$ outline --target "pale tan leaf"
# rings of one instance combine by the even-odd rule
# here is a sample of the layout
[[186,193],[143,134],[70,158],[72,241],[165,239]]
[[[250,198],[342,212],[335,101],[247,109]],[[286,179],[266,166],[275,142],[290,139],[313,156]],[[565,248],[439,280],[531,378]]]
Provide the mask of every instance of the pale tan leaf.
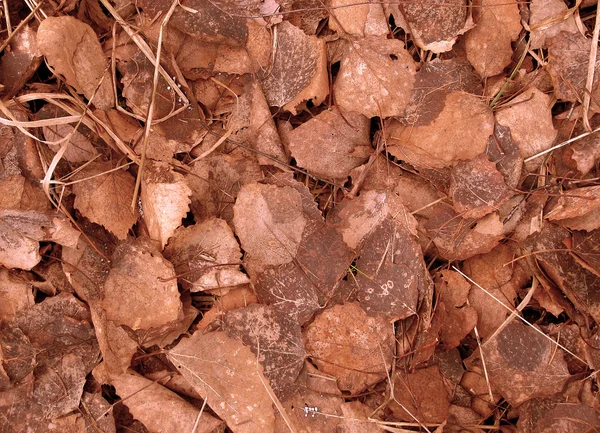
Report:
[[0,267],[0,299],[2,299],[2,303],[0,303],[0,321],[11,322],[19,311],[28,309],[34,305],[34,301],[32,287],[28,282],[13,272]]
[[113,107],[115,102],[112,87],[112,81],[108,61],[102,49],[95,32],[90,26],[71,16],[62,16],[60,17],[50,17],[42,21],[38,29],[37,38],[38,47],[49,63],[58,73],[65,77],[66,82],[90,100],[94,94],[93,103],[97,108],[108,109]]
[[120,239],[125,239],[129,230],[137,220],[139,216],[137,209],[132,210],[131,205],[135,181],[132,175],[122,169],[106,173],[114,168],[111,162],[93,162],[86,166],[73,177],[73,181],[86,179],[73,185],[73,191],[76,196],[73,206],[91,221],[102,225]]
[[565,20],[562,19],[568,9],[568,7],[563,0],[532,0],[529,6],[531,14],[529,20],[529,26],[533,28],[531,35],[530,48],[533,49],[545,48],[547,39],[554,37],[563,31],[570,33],[578,33],[577,25],[572,14]]
[[184,339],[173,349],[167,355],[169,359],[202,397],[216,414],[223,419],[234,433],[273,433],[275,419],[270,386],[263,374],[263,369],[252,352],[238,340],[229,338],[225,332],[214,332],[203,335],[198,332],[188,339]]
[[331,16],[328,24],[332,31],[336,31],[341,34],[345,33],[357,36],[382,36],[389,32],[383,8],[381,4],[358,3],[353,0],[330,0],[329,4]]
[[163,248],[178,227],[189,210],[191,190],[187,185],[183,176],[171,170],[166,162],[148,161],[143,174],[141,193],[141,203],[143,211],[142,215],[147,226],[151,238],[160,242]]
[[403,43],[396,39],[387,39],[383,37],[369,37],[350,44],[347,52],[341,62],[339,72],[333,87],[334,97],[336,102],[343,112],[350,111],[358,112],[369,118],[378,116],[382,117],[397,116],[403,115],[409,101],[415,78],[416,67],[413,59],[405,49]]

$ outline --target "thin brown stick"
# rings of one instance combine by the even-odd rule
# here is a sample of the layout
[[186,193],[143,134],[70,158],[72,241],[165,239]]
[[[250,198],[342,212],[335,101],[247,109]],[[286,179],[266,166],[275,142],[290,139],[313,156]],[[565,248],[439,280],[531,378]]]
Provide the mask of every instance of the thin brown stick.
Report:
[[592,129],[590,124],[588,115],[590,106],[591,96],[595,72],[598,44],[600,33],[600,14],[597,6],[596,11],[596,17],[589,56],[586,85],[586,89],[583,100],[583,123],[586,131],[591,131]]

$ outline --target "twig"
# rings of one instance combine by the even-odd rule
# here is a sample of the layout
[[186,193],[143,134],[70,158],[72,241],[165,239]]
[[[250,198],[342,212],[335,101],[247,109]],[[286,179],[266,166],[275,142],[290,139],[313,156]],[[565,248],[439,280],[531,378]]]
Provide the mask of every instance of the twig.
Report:
[[539,157],[549,153],[557,149],[574,142],[582,138],[584,138],[596,132],[600,131],[600,127],[598,127],[593,130],[583,133],[577,136],[567,140],[550,148],[529,157],[524,160],[525,163],[535,159]]
[[20,30],[23,27],[31,20],[37,11],[41,6],[41,3],[34,8],[26,18],[22,20],[3,43],[0,47],[0,52],[2,52],[8,45],[11,41],[15,34],[17,34]]
[[598,41],[600,33],[600,14],[597,7],[596,12],[596,17],[589,56],[586,85],[586,89],[583,100],[583,123],[586,130],[590,131],[592,130],[588,116],[591,98],[592,88],[594,79],[598,45]]

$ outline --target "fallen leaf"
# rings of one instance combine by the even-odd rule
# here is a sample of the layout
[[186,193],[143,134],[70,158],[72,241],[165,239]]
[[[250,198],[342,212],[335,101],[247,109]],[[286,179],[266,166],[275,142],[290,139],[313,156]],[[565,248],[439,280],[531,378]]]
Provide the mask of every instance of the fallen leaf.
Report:
[[357,36],[382,36],[388,33],[387,21],[382,4],[358,4],[352,0],[331,0],[329,4],[330,12],[331,16],[328,24],[330,29],[341,34],[347,34]]
[[[530,398],[552,396],[562,391],[564,385],[570,377],[566,363],[563,358],[562,350],[557,348],[553,343],[541,335],[531,326],[523,324],[519,319],[510,323],[492,339],[487,341],[482,348],[491,386],[503,396],[511,405],[518,406]],[[472,361],[480,355],[474,354]]]
[[34,305],[33,288],[28,282],[17,274],[4,268],[0,268],[0,298],[4,301],[0,305],[0,322],[12,322],[16,314],[22,310],[26,310],[30,308]]
[[334,107],[333,109],[324,111],[288,133],[288,144],[292,157],[296,159],[297,164],[317,176],[325,178],[345,180],[352,169],[365,162],[372,151],[369,136],[369,120],[362,115],[352,112],[342,114]]
[[600,415],[598,411],[584,404],[573,402],[566,402],[559,398],[535,398],[524,403],[520,408],[520,415],[517,425],[517,433],[582,433],[594,430],[600,423]]
[[494,129],[494,134],[488,140],[487,148],[485,153],[491,162],[495,163],[498,170],[504,177],[506,185],[515,189],[521,180],[521,176],[523,161],[523,157],[521,156],[518,144],[513,140],[510,128],[500,125],[496,123]]
[[[564,101],[581,102],[586,91],[587,67],[589,60],[589,52],[591,48],[591,41],[579,33],[572,33],[563,31],[547,41],[548,49],[548,71],[551,77],[556,97]],[[594,79],[592,83],[591,99],[597,110],[600,93],[600,78],[594,73]],[[600,58],[594,64],[594,70],[600,69]]]
[[0,238],[4,241],[0,248],[0,262],[7,268],[18,268],[29,270],[35,266],[41,259],[39,251],[39,241],[52,241],[68,247],[74,247],[77,243],[79,234],[65,217],[52,211],[37,211],[29,210],[25,211],[19,210],[6,209],[0,211]]
[[337,305],[320,313],[310,325],[305,329],[304,338],[307,355],[320,370],[337,378],[339,388],[353,394],[357,394],[384,379],[391,366],[393,353],[394,337],[391,324],[382,318],[368,316],[362,308],[356,302],[343,305]]
[[488,106],[477,96],[460,91],[454,91],[446,94],[444,106],[438,117],[429,124],[420,126],[405,125],[393,120],[387,129],[388,145],[388,151],[396,157],[418,167],[431,168],[439,168],[452,166],[460,160],[469,160],[484,152],[486,147],[489,136],[493,134],[494,122],[493,116]]
[[192,226],[178,228],[164,251],[165,258],[171,261],[182,287],[193,292],[238,286],[249,283],[248,276],[240,271],[239,265],[242,255],[237,241],[231,229],[224,220],[213,218]]
[[485,78],[500,74],[511,63],[513,54],[511,43],[518,38],[522,28],[519,7],[517,0],[506,1],[502,0],[479,0],[473,5],[475,28],[466,33],[466,50],[467,58],[481,76]]
[[111,377],[111,385],[115,387],[116,392],[128,408],[131,414],[145,426],[149,431],[156,432],[194,431],[198,433],[210,433],[222,426],[223,422],[204,411],[200,417],[200,410],[170,390],[155,382],[134,374],[125,374]]
[[443,347],[448,349],[458,347],[461,341],[477,324],[478,318],[476,310],[468,304],[467,298],[471,289],[471,284],[455,271],[444,271],[436,277],[436,291],[439,296],[439,300],[438,309],[434,318],[440,313],[440,307],[443,306],[444,312],[441,316],[443,321],[441,328],[440,336],[442,341]]
[[403,115],[410,98],[410,94],[414,84],[416,68],[415,63],[402,42],[396,39],[387,39],[383,37],[370,37],[351,43],[341,62],[339,72],[333,87],[334,99],[342,112],[357,112],[369,118],[378,116],[382,118]]
[[[518,251],[506,244],[501,244],[488,253],[471,257],[463,263],[463,272],[495,297],[507,305],[513,305],[518,293],[528,284],[530,276],[519,263],[506,265],[518,255]],[[472,283],[468,297],[470,305],[476,310],[478,318],[477,326],[480,337],[484,340],[500,327],[510,313],[489,295]]]
[[11,50],[7,50],[0,61],[0,81],[5,85],[5,98],[10,99],[29,81],[36,72],[43,60],[37,46],[36,37],[36,33],[31,26],[26,25],[18,32],[16,32],[9,45]]
[[184,339],[174,348],[168,352],[167,357],[205,400],[210,408],[227,423],[228,427],[235,433],[253,433],[257,432],[272,433],[274,429],[275,417],[271,399],[272,391],[267,380],[263,375],[263,369],[252,352],[238,340],[229,338],[225,332],[214,332],[203,335],[197,332],[188,339]]
[[[500,125],[509,127],[514,141],[519,145],[521,155],[524,159],[530,157],[551,147],[554,143],[557,133],[553,126],[551,108],[550,104],[552,97],[543,93],[535,87],[531,87],[510,101],[509,105],[496,112],[496,120]],[[541,164],[541,159],[536,159],[524,164],[529,171],[533,170]]]
[[426,3],[410,3],[402,6],[403,17],[405,21],[405,31],[413,37],[417,46],[422,49],[436,53],[445,52],[451,50],[458,36],[468,30],[472,25],[467,16],[467,7],[463,0],[436,0]]
[[195,162],[191,171],[185,174],[185,180],[192,191],[190,208],[196,221],[200,222],[213,217],[224,219],[232,225],[233,213],[233,206],[239,190],[245,184],[261,180],[263,176],[257,162],[238,153],[226,154],[216,153]]
[[204,312],[200,321],[195,327],[196,330],[200,332],[206,332],[208,328],[212,329],[213,325],[220,324],[225,314],[229,311],[245,307],[251,304],[258,303],[257,297],[254,291],[248,286],[243,286],[231,290],[216,299],[210,310]]
[[390,403],[390,408],[393,412],[395,416],[402,420],[407,421],[414,422],[415,418],[421,423],[439,423],[445,421],[448,417],[449,401],[444,386],[442,377],[437,366],[432,366],[425,368],[419,369],[409,374],[402,371],[397,371],[394,378],[393,399]]
[[329,93],[329,87],[327,69],[326,47],[324,40],[312,36],[308,36],[289,22],[285,21],[277,25],[277,49],[270,73],[262,80],[262,84],[266,99],[271,106],[281,107],[293,114],[297,113],[298,106],[303,102],[310,101],[316,106],[320,105]]
[[147,225],[150,237],[160,242],[162,249],[167,244],[168,240],[181,224],[183,219],[189,210],[191,190],[187,185],[183,176],[171,170],[168,164],[155,161],[147,161],[142,177],[141,196],[142,216]]
[[223,330],[227,331],[230,336],[239,339],[252,350],[263,367],[265,376],[269,381],[271,387],[279,399],[283,401],[289,396],[292,390],[291,386],[303,367],[305,354],[300,325],[288,316],[268,306],[257,304],[251,304],[246,307],[229,311],[223,318]]
[[0,180],[0,209],[11,209],[30,210],[45,211],[50,209],[50,204],[40,185],[35,183],[19,174],[14,174]]
[[42,21],[37,31],[37,42],[40,52],[45,56],[47,61],[56,71],[64,77],[66,82],[89,100],[93,99],[93,104],[97,107],[103,109],[113,108],[115,103],[108,61],[102,49],[95,32],[90,26],[71,16],[62,16],[60,17],[50,17]]
[[498,209],[510,196],[509,192],[502,175],[496,168],[495,164],[489,161],[486,155],[482,154],[468,161],[460,161],[452,168],[450,190],[449,194],[452,199],[455,210],[464,218],[480,218]]
[[304,31],[307,35],[315,35],[319,25],[323,19],[327,18],[329,14],[327,10],[319,0],[296,0],[292,3],[282,2],[279,9],[289,17],[289,21]]
[[[578,170],[584,176],[590,172],[594,167],[599,157],[600,159],[600,141],[596,133],[583,137],[568,146],[565,150],[565,159],[572,161],[570,165]],[[590,119],[590,126],[594,129],[600,126],[600,117],[595,116]],[[583,125],[577,124],[573,133],[576,136],[585,132]]]
[[570,33],[578,33],[579,31],[573,14],[569,15],[566,19],[562,19],[569,8],[562,0],[532,0],[529,6],[530,11],[529,26],[533,28],[531,34],[530,49],[538,49],[546,47],[546,41],[563,31]]
[[572,230],[584,230],[590,232],[600,227],[600,222],[597,217],[597,210],[600,206],[600,186],[588,186],[564,191],[559,198],[557,205],[544,216],[551,221],[558,221],[559,224]]
[[383,433],[385,430],[377,425],[376,420],[370,419],[373,412],[372,409],[359,401],[344,402],[341,406],[343,418],[338,429],[339,433]]
[[591,232],[574,231],[572,234],[572,249],[571,253],[575,260],[584,268],[600,277],[600,231],[595,230]]
[[106,311],[106,317],[117,325],[125,325],[134,330],[156,328],[182,318],[182,306],[173,267],[160,253],[148,238],[140,238],[119,243],[113,255],[110,271],[104,285],[104,297],[101,303],[102,308]]
[[439,251],[440,255],[448,260],[465,260],[475,255],[489,252],[498,244],[504,235],[502,223],[499,219],[498,212],[491,213],[475,221],[461,218],[450,206],[444,204],[436,206],[433,214],[429,220],[424,222],[423,226]]
[[80,181],[73,185],[73,191],[76,196],[73,206],[91,221],[102,225],[120,239],[125,239],[129,230],[135,223],[139,216],[137,209],[131,209],[135,180],[132,175],[121,169],[107,173],[114,168],[111,162],[92,162],[86,166],[73,177],[73,181]]

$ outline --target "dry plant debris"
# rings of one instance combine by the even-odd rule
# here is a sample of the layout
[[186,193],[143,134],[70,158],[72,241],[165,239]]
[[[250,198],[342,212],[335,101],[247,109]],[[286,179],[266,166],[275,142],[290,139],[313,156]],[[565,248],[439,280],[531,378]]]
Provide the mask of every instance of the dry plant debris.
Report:
[[600,59],[597,54],[600,17],[596,0],[432,0],[391,2],[344,0],[18,0],[2,2],[0,23],[0,432],[195,433],[330,433],[421,432],[600,433],[600,239]]

